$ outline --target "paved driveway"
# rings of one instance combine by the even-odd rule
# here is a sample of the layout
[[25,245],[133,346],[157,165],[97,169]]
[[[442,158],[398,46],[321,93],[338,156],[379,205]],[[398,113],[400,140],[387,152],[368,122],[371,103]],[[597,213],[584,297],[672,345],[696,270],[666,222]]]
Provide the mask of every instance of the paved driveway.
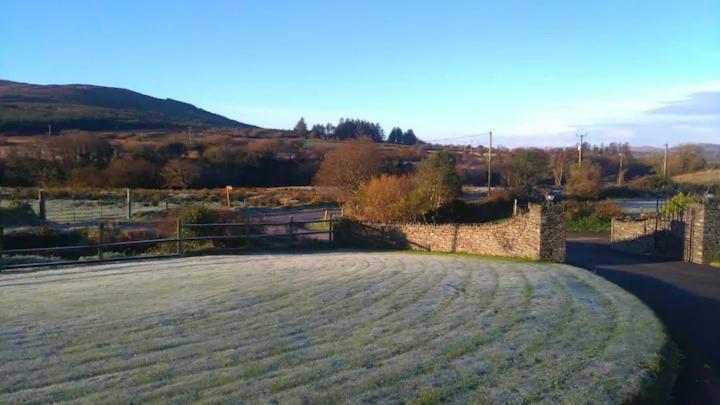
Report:
[[609,248],[607,237],[603,235],[569,235],[567,246],[567,263],[593,271],[636,295],[657,313],[668,328],[673,338],[685,356],[684,365],[673,391],[673,398],[680,404],[720,404],[720,269],[707,266],[686,263],[659,258],[632,255],[615,251]]

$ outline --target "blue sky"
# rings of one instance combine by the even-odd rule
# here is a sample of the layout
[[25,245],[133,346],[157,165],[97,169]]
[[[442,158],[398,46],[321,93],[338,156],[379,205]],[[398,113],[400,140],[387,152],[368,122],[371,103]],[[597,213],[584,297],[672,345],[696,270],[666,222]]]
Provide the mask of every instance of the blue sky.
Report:
[[308,122],[336,122],[339,117],[358,117],[382,123],[388,133],[392,125],[413,129],[423,139],[461,138],[458,143],[483,142],[489,129],[503,145],[558,145],[574,142],[574,132],[588,132],[590,142],[628,141],[637,145],[720,140],[720,1],[446,1],[202,1],[28,1],[0,0],[0,78],[33,83],[86,83],[122,87],[158,97],[182,100],[251,124],[288,129],[303,115]]

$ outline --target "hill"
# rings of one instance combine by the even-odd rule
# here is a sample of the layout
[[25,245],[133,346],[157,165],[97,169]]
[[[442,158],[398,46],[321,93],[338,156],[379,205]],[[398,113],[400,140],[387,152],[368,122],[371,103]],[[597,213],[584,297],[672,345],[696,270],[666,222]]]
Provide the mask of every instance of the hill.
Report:
[[96,130],[113,130],[200,127],[251,128],[255,127],[204,110],[187,103],[170,99],[160,99],[125,89],[81,84],[59,85],[38,85],[0,80],[0,133],[26,134],[47,132],[48,125],[52,125],[53,132],[65,129]]
[[[690,147],[698,147],[702,153],[702,157],[710,164],[716,163],[720,162],[720,144],[706,143],[684,143],[686,144],[681,144],[671,147],[669,151],[671,153],[680,149]],[[663,156],[664,152],[664,148],[660,147],[646,146],[634,146],[630,148],[632,152],[636,157]]]
[[720,169],[710,169],[706,170],[674,176],[673,177],[673,181],[680,183],[688,183],[706,186],[707,185],[720,185]]

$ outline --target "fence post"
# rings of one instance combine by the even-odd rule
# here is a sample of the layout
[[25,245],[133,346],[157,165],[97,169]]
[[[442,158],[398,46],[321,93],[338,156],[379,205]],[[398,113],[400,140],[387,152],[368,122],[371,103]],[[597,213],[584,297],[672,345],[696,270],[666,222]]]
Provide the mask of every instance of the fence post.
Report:
[[127,213],[127,220],[130,220],[132,215],[132,208],[131,189],[127,187],[126,191],[126,195]]
[[328,218],[328,211],[326,208],[324,211],[323,220],[327,220]]
[[332,216],[330,216],[329,223],[329,241],[332,242],[334,241],[334,230],[335,232],[334,225],[334,220]]
[[39,210],[38,214],[40,218],[40,219],[45,220],[46,218],[46,206],[45,193],[43,189],[39,189],[41,190],[38,190],[38,198]]
[[104,223],[101,222],[99,225],[98,247],[98,258],[99,260],[103,260],[103,245],[105,240],[104,235]]
[[0,261],[2,258],[2,251],[4,248],[4,229],[1,225],[0,228]]
[[181,219],[177,218],[176,229],[176,238],[178,239],[177,244],[177,254],[181,256],[184,254],[183,248],[182,235],[182,223]]
[[290,216],[289,219],[289,233],[292,234],[294,233],[294,220],[293,216]]
[[232,187],[232,186],[227,185],[226,188],[226,201],[228,210],[232,209],[231,208],[231,198],[230,194],[233,188]]

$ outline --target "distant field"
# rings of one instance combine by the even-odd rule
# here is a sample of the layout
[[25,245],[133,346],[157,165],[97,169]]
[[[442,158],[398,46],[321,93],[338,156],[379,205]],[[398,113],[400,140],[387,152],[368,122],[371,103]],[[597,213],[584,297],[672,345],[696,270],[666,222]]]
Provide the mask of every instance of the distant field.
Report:
[[398,253],[336,253],[308,255],[219,256],[53,270],[26,274],[0,274],[0,403],[75,401],[98,403],[218,401],[222,402],[297,403],[377,402],[434,403],[446,401],[465,403],[621,403],[632,399],[654,381],[666,340],[661,323],[639,300],[603,279],[565,265],[489,260],[463,256]]
[[704,185],[720,185],[720,169],[712,169],[703,171],[685,174],[681,175],[673,176],[673,181],[680,183],[688,183]]

